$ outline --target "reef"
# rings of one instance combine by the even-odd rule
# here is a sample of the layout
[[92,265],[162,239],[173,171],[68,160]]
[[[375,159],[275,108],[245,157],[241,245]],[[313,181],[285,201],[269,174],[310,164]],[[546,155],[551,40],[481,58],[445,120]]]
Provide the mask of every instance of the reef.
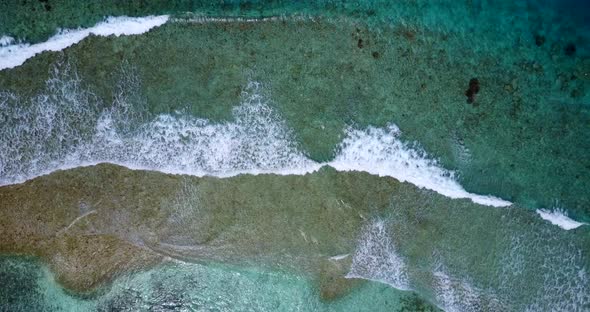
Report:
[[[577,289],[588,289],[587,280],[577,280],[577,268],[588,268],[588,261],[578,252],[587,253],[590,237],[585,226],[578,228],[580,235],[573,235],[543,220],[535,213],[519,207],[494,208],[474,204],[466,199],[451,199],[387,177],[379,177],[360,172],[339,172],[329,167],[302,176],[260,175],[243,175],[227,178],[185,176],[130,169],[108,164],[58,171],[20,184],[0,187],[0,254],[34,255],[49,265],[59,283],[76,292],[89,293],[107,284],[115,277],[175,259],[182,262],[217,263],[292,273],[316,282],[318,298],[329,302],[341,298],[368,280],[380,281],[398,288],[415,290],[422,299],[444,306],[450,304],[440,293],[440,283],[447,279],[478,291],[466,297],[459,294],[456,301],[469,306],[462,298],[477,298],[478,304],[500,300],[503,308],[520,307],[532,300],[539,300],[538,292],[546,288],[543,277],[566,273],[575,285],[558,293],[544,293],[541,305],[558,304],[562,297]],[[513,268],[513,260],[524,263],[520,279],[509,279],[500,272]],[[555,254],[542,266],[532,265],[549,253]],[[511,244],[514,239],[528,241],[526,248]],[[584,304],[588,298],[581,296],[578,304]],[[456,258],[457,250],[461,250],[463,256]],[[505,289],[521,289],[517,293]],[[521,287],[524,280],[530,287]]]
[[466,97],[467,95],[467,103],[473,104],[475,102],[475,98],[480,89],[479,80],[476,78],[472,78],[469,82],[469,87],[465,92]]
[[[147,121],[161,114],[183,112],[217,122],[231,119],[232,108],[240,103],[242,92],[251,80],[264,86],[264,95],[296,135],[299,147],[314,160],[321,162],[331,160],[347,125],[383,127],[395,122],[408,141],[415,141],[446,168],[461,172],[461,184],[472,192],[490,194],[533,208],[552,207],[556,198],[577,220],[588,221],[590,179],[576,179],[575,175],[590,176],[588,159],[571,162],[588,149],[590,142],[585,134],[590,114],[586,102],[588,94],[590,63],[580,47],[575,57],[565,57],[562,44],[549,37],[541,50],[532,41],[531,32],[525,32],[530,44],[520,46],[524,54],[513,54],[514,46],[478,51],[489,45],[414,24],[404,26],[368,25],[351,19],[307,18],[270,19],[253,22],[234,20],[216,22],[190,17],[179,18],[139,36],[117,37],[91,37],[63,51],[43,53],[16,68],[0,71],[0,101],[13,105],[5,95],[15,95],[14,106],[28,106],[27,99],[47,95],[46,81],[55,79],[49,73],[66,71],[59,64],[71,64],[73,77],[62,79],[80,79],[80,89],[96,96],[100,107],[111,107],[120,94],[138,103],[137,109]],[[471,77],[479,79],[480,89],[473,104],[485,106],[485,110],[464,110],[466,88]],[[563,157],[554,157],[548,150],[561,151]],[[130,81],[136,84],[137,88],[127,92]],[[363,40],[363,49],[358,48],[359,37]]]

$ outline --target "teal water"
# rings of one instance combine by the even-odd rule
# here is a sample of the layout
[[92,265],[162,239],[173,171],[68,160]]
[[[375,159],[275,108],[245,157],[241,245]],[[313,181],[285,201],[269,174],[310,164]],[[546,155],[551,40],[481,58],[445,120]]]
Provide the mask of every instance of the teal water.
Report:
[[439,310],[411,294],[397,291],[385,285],[373,282],[369,282],[360,286],[352,293],[334,302],[322,302],[316,295],[313,282],[297,276],[262,271],[244,270],[216,265],[207,265],[172,263],[131,276],[122,277],[114,282],[108,289],[101,290],[100,294],[83,297],[69,293],[56,284],[51,273],[44,266],[34,259],[24,259],[13,257],[2,257],[0,271],[3,283],[0,293],[1,311],[209,311],[349,311],[352,306],[357,311],[437,311]]
[[[511,203],[540,219],[533,211],[544,209],[590,224],[590,104],[589,6],[582,1],[280,1],[183,1],[117,2],[51,1],[7,1],[0,3],[0,64],[7,64],[17,43],[43,43],[61,28],[91,27],[108,16],[170,15],[166,23],[142,34],[127,36],[90,36],[61,51],[38,54],[22,64],[0,70],[0,186],[15,185],[54,171],[103,162],[170,173],[227,178],[240,174],[274,173],[299,176],[329,164],[339,171],[354,170],[395,178],[455,199],[465,198],[482,205],[505,206]],[[416,310],[427,301],[451,311],[497,311],[510,307],[525,307],[531,311],[584,311],[587,307],[586,287],[587,249],[552,230],[531,228],[529,233],[492,235],[488,238],[502,250],[535,249],[534,253],[489,258],[489,271],[475,264],[480,256],[470,257],[464,253],[485,254],[485,244],[455,248],[465,236],[449,234],[433,247],[413,239],[394,240],[402,259],[425,257],[430,265],[443,258],[433,277],[447,291],[435,290],[415,273],[415,296],[372,281],[333,302],[322,302],[315,292],[314,283],[299,275],[230,267],[219,264],[161,266],[116,280],[100,297],[85,299],[62,290],[42,263],[19,258],[2,259],[3,278],[18,286],[0,286],[1,309],[115,310],[124,306],[129,310],[337,310]],[[441,233],[430,227],[441,222],[456,233],[468,233],[465,223],[486,224],[486,217],[453,215],[455,219],[435,214],[420,234],[424,241]],[[420,218],[387,216],[389,231],[411,237],[406,229]],[[568,289],[560,301],[541,291],[537,301],[525,289],[527,284],[537,285],[531,289]],[[548,258],[544,272],[520,268],[518,263],[535,263],[534,257]],[[577,242],[588,240],[587,224],[566,233]],[[471,79],[478,78],[480,89],[470,104],[465,94]],[[510,292],[519,293],[527,302],[513,301]],[[499,278],[496,261],[507,264]],[[201,277],[194,285],[187,285],[187,278]],[[508,228],[522,224],[505,219]],[[564,260],[555,255],[562,252],[572,256]],[[386,276],[394,263],[381,268]],[[421,253],[439,249],[436,256]],[[546,221],[547,228],[562,229]],[[179,292],[182,298],[168,298]]]
[[[133,95],[143,106],[137,110],[149,112],[152,119],[159,114],[182,111],[199,118],[226,120],[231,118],[231,109],[239,103],[241,95],[250,81],[262,82],[270,100],[294,132],[297,143],[310,158],[319,162],[333,159],[347,126],[362,128],[369,126],[383,127],[392,122],[399,126],[406,142],[415,142],[444,167],[457,172],[457,179],[469,192],[490,194],[537,209],[560,207],[581,220],[587,220],[589,163],[585,154],[590,144],[586,135],[589,117],[587,108],[588,62],[581,43],[573,57],[564,54],[566,41],[549,41],[540,47],[535,45],[529,20],[514,19],[501,33],[495,30],[491,12],[489,18],[469,18],[465,22],[478,20],[478,27],[489,27],[471,33],[435,28],[416,22],[382,24],[378,27],[345,16],[314,23],[301,21],[248,23],[243,27],[238,23],[201,23],[191,17],[167,24],[144,35],[105,39],[92,37],[62,54],[49,54],[16,70],[16,76],[7,72],[2,76],[2,84],[11,96],[2,101],[11,106],[42,94],[54,63],[65,62],[75,64],[77,78],[99,107],[111,107],[120,92],[122,67],[133,68],[138,78]],[[468,105],[464,94],[470,77],[479,77],[482,85],[477,106]],[[358,40],[364,40],[364,48],[358,48]],[[20,79],[21,74],[32,78]]]
[[[330,305],[349,297],[362,303],[370,292],[354,297],[359,289],[354,278],[378,282],[396,296],[402,296],[401,290],[412,290],[423,300],[450,311],[555,311],[586,310],[590,302],[589,291],[588,228],[584,226],[567,231],[543,220],[536,213],[517,206],[497,208],[475,204],[468,200],[456,200],[391,179],[360,172],[339,172],[332,168],[325,168],[308,175],[241,175],[227,178],[182,176],[126,168],[108,164],[55,172],[18,185],[3,187],[0,191],[4,243],[12,241],[11,246],[1,245],[2,250],[40,255],[63,285],[88,289],[90,285],[107,285],[110,278],[135,280],[128,263],[137,263],[144,255],[165,256],[161,261],[171,258],[186,264],[195,263],[268,273],[304,281],[306,293],[296,293],[293,299],[301,303],[285,305],[285,310],[315,310],[317,300]],[[239,279],[224,279],[224,286],[204,277],[204,286],[220,293],[242,285]],[[171,278],[165,289],[182,289],[186,281],[181,269],[177,278]],[[268,286],[261,282],[263,302],[273,302],[278,296],[263,289]],[[362,309],[365,305],[358,303],[343,304],[342,309]],[[158,265],[148,263],[143,266],[153,272],[160,272]],[[402,309],[400,302],[376,310]],[[136,287],[152,287],[152,282],[135,282]]]

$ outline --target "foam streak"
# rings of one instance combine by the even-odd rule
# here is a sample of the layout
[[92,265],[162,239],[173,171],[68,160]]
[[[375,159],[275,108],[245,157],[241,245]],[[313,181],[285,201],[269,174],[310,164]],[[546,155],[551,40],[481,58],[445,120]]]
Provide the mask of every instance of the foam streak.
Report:
[[14,39],[4,35],[0,40],[0,70],[20,66],[28,59],[44,51],[59,51],[79,42],[85,38],[92,34],[99,36],[108,36],[135,35],[144,33],[167,22],[169,17],[165,14],[160,16],[151,16],[134,18],[122,16],[123,17],[110,17],[92,27],[84,29],[62,30],[44,42],[35,44],[17,43],[13,45]]
[[545,209],[537,209],[536,211],[541,217],[543,219],[553,224],[558,226],[563,229],[568,230],[574,229],[586,224],[587,223],[578,222],[568,217],[564,211],[560,209],[554,209],[553,211]]
[[145,169],[177,174],[186,174],[198,176],[210,175],[226,177],[242,174],[256,174],[267,173],[301,175],[315,171],[324,166],[330,166],[340,171],[362,171],[381,176],[388,176],[438,193],[451,198],[467,198],[476,203],[498,207],[507,206],[512,203],[495,197],[469,193],[454,179],[454,173],[443,168],[425,152],[402,141],[400,130],[393,124],[385,128],[345,129],[345,138],[338,148],[338,155],[331,161],[322,164],[311,160],[298,148],[295,136],[278,113],[274,111],[269,101],[262,96],[260,83],[251,82],[244,92],[241,104],[232,109],[233,121],[217,123],[182,113],[147,117],[145,105],[140,98],[140,83],[132,73],[123,72],[121,91],[110,108],[106,109],[93,94],[83,89],[80,80],[67,65],[47,82],[46,92],[23,103],[23,99],[8,93],[0,93],[0,107],[5,112],[0,115],[0,143],[7,148],[0,154],[0,185],[18,183],[55,170],[105,162],[122,165],[134,169]]

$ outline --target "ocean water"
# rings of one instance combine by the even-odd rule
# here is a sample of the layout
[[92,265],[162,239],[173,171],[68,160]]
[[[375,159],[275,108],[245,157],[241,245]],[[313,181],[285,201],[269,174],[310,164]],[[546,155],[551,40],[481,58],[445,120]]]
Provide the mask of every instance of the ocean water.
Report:
[[354,293],[335,302],[322,302],[315,292],[310,282],[304,278],[287,274],[246,270],[216,265],[207,266],[196,264],[172,263],[147,271],[119,279],[100,295],[87,297],[73,296],[56,284],[51,273],[36,260],[6,257],[2,260],[2,275],[4,283],[0,297],[3,301],[3,310],[10,311],[196,311],[276,311],[281,310],[345,311],[354,305],[359,311],[392,310],[400,308],[408,310],[439,311],[415,295],[405,292],[399,292],[383,284],[369,282],[359,287]]
[[[357,311],[584,311],[590,309],[590,234],[590,100],[590,9],[584,1],[470,1],[223,1],[133,2],[7,1],[0,4],[0,209],[6,217],[0,232],[1,263],[0,310],[159,311]],[[92,239],[109,269],[97,274],[98,264],[85,257],[82,238]],[[480,87],[471,104],[465,93],[474,77]]]

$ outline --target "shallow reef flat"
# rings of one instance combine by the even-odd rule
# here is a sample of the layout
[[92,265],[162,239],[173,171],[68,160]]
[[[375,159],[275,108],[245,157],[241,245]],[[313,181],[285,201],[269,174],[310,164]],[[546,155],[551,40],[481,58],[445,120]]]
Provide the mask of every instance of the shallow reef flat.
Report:
[[[257,270],[269,270],[303,277],[313,282],[317,299],[336,300],[356,289],[363,280],[379,281],[399,289],[414,290],[425,300],[444,308],[476,306],[487,309],[519,310],[537,307],[587,307],[590,302],[588,277],[590,236],[587,227],[565,231],[540,219],[534,212],[517,207],[495,208],[474,204],[468,200],[453,200],[394,179],[356,172],[338,172],[328,167],[304,176],[244,175],[229,178],[195,177],[129,169],[109,164],[100,165],[55,172],[24,183],[0,187],[1,234],[0,253],[38,256],[47,264],[59,283],[76,292],[88,292],[124,273],[150,268],[173,259],[189,263],[232,265]],[[568,280],[556,289],[558,275]]]
[[[130,110],[148,120],[160,114],[180,113],[220,121],[229,120],[250,81],[256,81],[264,85],[264,92],[295,134],[299,146],[315,161],[325,161],[333,158],[347,127],[383,127],[390,123],[398,125],[406,142],[415,142],[448,169],[455,170],[460,183],[470,192],[495,195],[530,208],[563,208],[580,221],[588,221],[590,164],[584,155],[590,148],[587,132],[590,116],[587,105],[590,62],[581,52],[568,57],[564,52],[566,42],[554,40],[538,47],[532,38],[515,40],[512,44],[470,34],[457,35],[453,30],[430,29],[419,23],[371,23],[344,17],[287,17],[256,20],[218,19],[185,14],[141,36],[117,37],[91,37],[62,52],[44,53],[16,68],[0,71],[0,86],[5,106],[26,106],[30,99],[47,92],[47,81],[55,81],[54,67],[64,72],[67,63],[80,81],[80,89],[91,94],[99,109],[110,108],[123,94],[124,100],[142,103]],[[479,91],[473,103],[467,103],[466,91],[472,78],[477,78]],[[136,88],[129,92],[130,83]]]
[[411,292],[397,290],[381,283],[368,281],[357,284],[349,295],[329,300],[324,300],[317,296],[316,282],[301,276],[280,272],[246,269],[215,264],[208,265],[169,262],[132,274],[122,275],[107,287],[103,287],[90,295],[73,294],[56,285],[52,275],[43,264],[36,259],[28,257],[6,256],[0,258],[0,275],[5,283],[0,290],[3,308],[12,311],[126,311],[149,310],[163,311],[174,310],[223,310],[244,311],[248,310],[265,311],[289,310],[312,311],[349,311],[351,306],[357,307],[357,311],[393,311],[406,312],[413,311],[432,312],[441,311]]
[[353,311],[590,311],[590,41],[590,5],[580,0],[493,1],[483,0],[384,0],[366,1],[332,0],[206,0],[138,1],[0,0],[0,311]]

